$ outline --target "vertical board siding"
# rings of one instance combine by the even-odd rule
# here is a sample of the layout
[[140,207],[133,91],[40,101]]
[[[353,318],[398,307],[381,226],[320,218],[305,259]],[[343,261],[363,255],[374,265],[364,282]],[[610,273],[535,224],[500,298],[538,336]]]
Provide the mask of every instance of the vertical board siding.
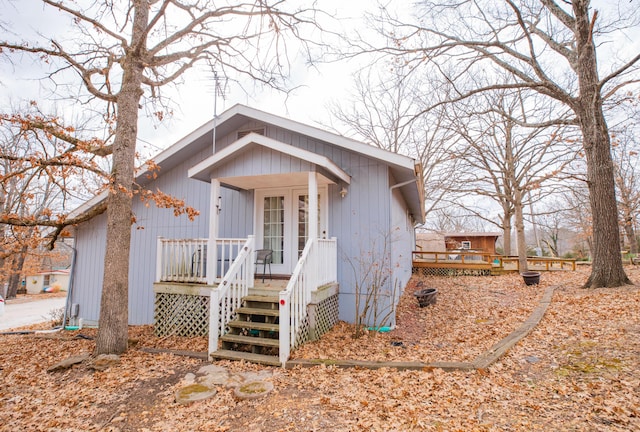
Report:
[[[185,201],[186,205],[191,206],[200,211],[200,215],[190,222],[186,215],[175,216],[173,210],[157,208],[154,203],[145,204],[135,197],[132,203],[136,221],[132,228],[129,276],[129,323],[135,325],[153,323],[153,283],[155,275],[156,251],[156,241],[158,236],[173,238],[189,238],[206,237],[208,233],[209,203],[209,184],[188,178],[186,173],[189,167],[196,163],[193,159],[200,159],[199,154],[166,172],[160,172],[158,178],[146,186],[151,190],[160,190]],[[80,304],[80,318],[91,321],[97,321],[99,317],[99,308],[103,274],[106,239],[106,215],[102,214],[77,228],[77,257],[73,301]]]
[[244,238],[253,233],[253,209],[254,203],[252,191],[239,191],[222,188],[222,210],[220,214],[220,237],[229,238]]
[[[339,191],[343,185],[328,185],[328,236],[338,238],[338,281],[340,285],[339,319],[350,321],[355,319],[355,275],[353,269],[363,265],[368,257],[374,256],[391,264],[392,279],[396,279],[404,285],[410,276],[413,228],[406,221],[406,205],[399,191],[390,192],[389,167],[364,155],[273,126],[248,120],[239,130],[264,127],[266,135],[287,144],[326,156],[351,176],[352,180],[345,198],[340,197]],[[185,158],[183,162],[166,172],[160,171],[159,177],[147,186],[153,190],[157,188],[180,199],[201,212],[193,223],[184,215],[176,217],[171,209],[158,209],[152,204],[148,207],[135,199],[133,204],[137,222],[132,231],[129,307],[131,324],[148,324],[153,322],[153,293],[152,286],[155,276],[156,240],[158,236],[170,238],[195,238],[208,236],[210,184],[190,179],[186,176],[189,168],[206,158],[211,152],[203,151]],[[106,217],[102,215],[78,228],[78,255],[76,279],[73,302],[81,304],[80,315],[86,319],[97,320],[102,282]],[[260,146],[256,147],[215,170],[215,177],[225,177],[303,172],[314,169],[310,163]],[[254,232],[254,192],[233,190],[223,187],[220,226],[220,237],[245,237]],[[218,138],[216,143],[218,151],[237,140],[234,132]],[[385,242],[390,242],[390,231],[397,226],[397,237],[386,246],[386,256],[382,257]]]
[[104,269],[104,258],[106,243],[106,215],[102,214],[76,227],[76,238],[75,242],[76,256],[71,301],[80,305],[79,312],[79,317],[92,321],[97,321],[99,316],[99,309],[101,298],[101,291]]
[[406,285],[411,277],[413,264],[412,259],[413,246],[415,245],[415,231],[411,221],[407,214],[407,209],[401,193],[398,189],[394,189],[391,203],[392,221],[391,230],[393,233],[391,245],[391,258],[392,280],[396,281],[401,291],[395,293],[397,298],[401,295]]
[[280,152],[266,148],[262,146],[256,146],[249,151],[243,152],[242,155],[215,169],[213,173],[214,177],[220,178],[251,175],[253,176],[299,172],[309,172],[312,168],[310,163]]
[[153,306],[154,302],[153,285],[155,274],[157,236],[172,238],[199,238],[208,236],[209,205],[210,199],[210,187],[208,183],[189,179],[186,171],[200,159],[201,155],[193,155],[166,173],[161,172],[158,178],[147,187],[152,190],[158,189],[184,201],[186,205],[194,208],[201,213],[191,222],[185,214],[176,216],[173,210],[157,208],[153,202],[147,205],[134,198],[133,208],[137,221],[132,230],[129,280],[130,284],[129,295],[129,324],[148,324],[153,322]]
[[353,322],[356,316],[355,305],[356,280],[361,281],[356,272],[360,270],[365,271],[365,266],[378,262],[388,260],[389,247],[385,255],[384,251],[389,231],[389,190],[387,168],[380,164],[374,163],[368,158],[353,153],[342,155],[342,167],[353,176],[345,198],[341,198],[336,187],[336,193],[332,195],[333,201],[329,211],[332,231],[329,235],[338,237],[338,280],[340,287],[339,315],[341,320]]

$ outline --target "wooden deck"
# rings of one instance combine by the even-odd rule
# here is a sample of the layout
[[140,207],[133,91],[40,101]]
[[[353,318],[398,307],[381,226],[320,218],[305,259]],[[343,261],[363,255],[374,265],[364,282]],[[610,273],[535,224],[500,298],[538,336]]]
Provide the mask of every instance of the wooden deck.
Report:
[[[518,257],[489,254],[480,252],[438,251],[413,251],[413,264],[414,272],[421,272],[427,274],[451,275],[456,274],[475,274],[486,275],[520,271]],[[576,267],[576,260],[551,257],[527,257],[528,271],[574,271]]]

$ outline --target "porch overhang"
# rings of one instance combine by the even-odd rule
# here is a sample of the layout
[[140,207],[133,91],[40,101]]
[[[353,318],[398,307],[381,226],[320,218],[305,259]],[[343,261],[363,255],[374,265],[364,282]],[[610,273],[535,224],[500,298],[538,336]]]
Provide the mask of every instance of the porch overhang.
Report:
[[[214,170],[242,154],[249,151],[256,146],[261,146],[299,159],[317,167],[327,182],[350,184],[352,177],[327,157],[299,148],[290,145],[256,133],[250,133],[231,144],[188,170],[188,177],[210,183]],[[306,183],[307,174],[300,172],[285,172],[277,174],[261,175],[259,184],[265,186],[278,186],[282,182],[295,183],[297,175],[300,184]],[[220,182],[239,188],[246,189],[255,187],[257,176],[249,174],[245,176],[236,176],[232,178],[219,178]]]

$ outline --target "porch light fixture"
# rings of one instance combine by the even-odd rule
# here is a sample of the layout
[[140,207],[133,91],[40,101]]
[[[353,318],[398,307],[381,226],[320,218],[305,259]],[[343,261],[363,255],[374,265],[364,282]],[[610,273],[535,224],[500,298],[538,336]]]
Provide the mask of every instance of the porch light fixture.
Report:
[[341,197],[341,198],[345,198],[348,192],[346,188],[346,187],[343,186],[339,192],[339,193]]
[[216,203],[216,208],[217,214],[220,214],[221,210],[221,203],[222,199],[221,196],[218,196],[217,205]]

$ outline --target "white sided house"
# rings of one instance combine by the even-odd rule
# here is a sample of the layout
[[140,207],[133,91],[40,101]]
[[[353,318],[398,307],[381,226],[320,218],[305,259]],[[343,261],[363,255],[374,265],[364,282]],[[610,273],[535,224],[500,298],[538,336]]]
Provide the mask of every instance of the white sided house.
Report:
[[[284,363],[294,347],[327,331],[338,319],[378,327],[395,325],[395,303],[411,276],[416,224],[424,222],[424,203],[421,170],[414,160],[310,126],[238,104],[160,153],[154,160],[160,169],[156,178],[141,170],[136,181],[152,191],[157,189],[178,198],[201,212],[195,220],[133,200],[136,223],[132,228],[129,282],[129,323],[134,325],[154,323],[157,335],[209,335],[209,351],[212,357],[239,357],[272,364]],[[98,325],[106,236],[106,214],[102,214],[75,228],[76,260],[70,297],[78,319]],[[86,211],[106,198],[101,194],[76,211]]]
[[38,294],[44,292],[48,292],[67,291],[69,286],[70,278],[70,272],[68,269],[58,270],[41,271],[34,274],[25,275],[25,282],[27,294]]

